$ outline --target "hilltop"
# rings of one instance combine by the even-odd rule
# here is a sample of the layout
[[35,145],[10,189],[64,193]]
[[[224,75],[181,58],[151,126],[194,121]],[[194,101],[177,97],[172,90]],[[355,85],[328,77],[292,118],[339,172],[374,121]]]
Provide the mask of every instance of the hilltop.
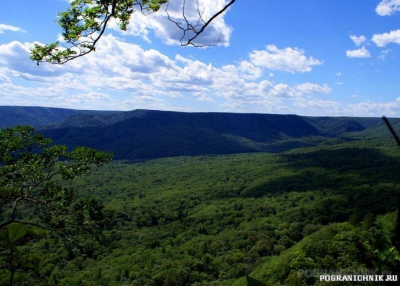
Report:
[[[3,115],[0,124],[1,128],[9,127],[13,125],[22,125],[27,124],[32,125],[47,137],[52,138],[55,144],[64,144],[71,148],[79,146],[86,146],[106,151],[113,151],[115,159],[131,160],[181,156],[210,155],[261,152],[281,152],[295,148],[317,146],[327,141],[335,139],[340,142],[352,140],[390,136],[381,118],[343,117],[309,117],[293,115],[201,112],[195,113],[149,110],[117,111],[90,111],[37,107],[0,107],[0,111]],[[398,119],[392,119],[394,126],[400,124]]]

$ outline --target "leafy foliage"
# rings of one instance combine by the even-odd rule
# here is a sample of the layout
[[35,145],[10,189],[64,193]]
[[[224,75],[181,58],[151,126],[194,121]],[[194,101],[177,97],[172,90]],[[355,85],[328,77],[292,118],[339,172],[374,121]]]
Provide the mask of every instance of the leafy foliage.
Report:
[[167,2],[166,0],[72,0],[70,8],[66,11],[60,13],[57,21],[62,29],[62,34],[64,41],[60,48],[60,42],[57,42],[43,46],[36,43],[31,52],[31,59],[39,63],[43,61],[51,63],[62,64],[70,60],[87,54],[95,50],[95,45],[105,31],[108,22],[112,19],[119,21],[120,30],[126,30],[131,16],[135,11],[137,6],[140,11],[157,12],[161,5]]
[[265,284],[261,282],[256,279],[249,276],[246,276],[247,286],[265,286]]
[[21,252],[16,248],[18,244],[24,244],[33,239],[37,239],[40,235],[35,228],[56,232],[64,237],[70,242],[78,243],[86,240],[82,235],[88,231],[93,238],[99,237],[102,230],[109,221],[111,215],[104,211],[104,205],[93,199],[77,199],[73,190],[65,186],[64,183],[82,175],[88,174],[91,165],[96,163],[99,167],[111,159],[111,155],[88,148],[81,147],[69,152],[65,146],[48,146],[52,141],[39,134],[35,134],[33,128],[28,126],[20,126],[8,129],[3,129],[0,133],[0,210],[2,217],[0,224],[1,238],[1,244],[7,254],[5,260],[1,259],[3,268],[11,270],[11,282],[17,267],[15,263],[20,264],[21,260]]

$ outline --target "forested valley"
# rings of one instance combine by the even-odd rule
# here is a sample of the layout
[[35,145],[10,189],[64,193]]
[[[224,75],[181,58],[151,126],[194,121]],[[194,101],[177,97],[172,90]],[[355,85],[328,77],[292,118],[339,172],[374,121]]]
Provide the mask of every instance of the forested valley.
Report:
[[[261,152],[170,157],[157,159],[115,160],[99,167],[93,166],[90,173],[66,182],[66,186],[75,192],[78,198],[96,198],[113,217],[104,225],[100,240],[82,240],[74,245],[56,233],[29,225],[22,230],[8,228],[8,232],[1,231],[0,285],[9,285],[10,273],[7,264],[14,260],[14,285],[248,285],[250,276],[261,283],[253,285],[329,285],[336,282],[319,282],[319,275],[325,273],[351,273],[398,274],[400,259],[398,249],[397,211],[400,193],[400,152],[391,137],[366,136],[365,131],[362,136],[343,139],[332,137],[317,141],[309,138],[298,138],[299,147],[275,153]],[[36,211],[27,209],[20,214],[29,218]],[[364,286],[375,282],[359,282]],[[82,233],[72,233],[86,239]],[[2,210],[2,216],[11,215]]]
[[[397,55],[400,33],[395,18],[400,10],[400,0],[329,2],[259,1],[255,7],[246,1],[90,0],[52,1],[3,1],[0,28],[0,82],[1,88],[0,125],[0,286],[223,286],[400,285],[400,118],[352,116],[399,116]],[[162,108],[122,111],[131,108]],[[54,19],[56,28],[49,24],[48,19]],[[61,108],[68,106],[90,110]]]

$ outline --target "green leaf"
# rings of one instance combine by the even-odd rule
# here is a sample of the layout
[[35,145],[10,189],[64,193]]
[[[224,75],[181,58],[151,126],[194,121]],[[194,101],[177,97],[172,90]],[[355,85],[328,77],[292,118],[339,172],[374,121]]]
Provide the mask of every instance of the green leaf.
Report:
[[383,251],[379,252],[378,251],[378,256],[381,261],[387,261],[390,256],[393,252],[394,251],[394,247],[390,247],[392,248],[389,248]]
[[9,226],[8,231],[9,241],[12,243],[23,237],[27,232],[28,229],[27,228],[25,225],[17,223],[14,223]]
[[8,247],[11,253],[13,253],[16,257],[20,258],[18,257],[21,257],[21,253],[17,248],[15,245],[11,244],[9,244]]
[[246,276],[247,286],[265,286],[267,285],[261,282],[256,279],[249,276]]
[[0,230],[0,245],[8,246],[10,244],[9,240],[8,233],[7,231],[3,229],[4,230]]
[[36,269],[37,267],[38,266],[32,263],[27,263],[23,266],[26,268],[31,269]]

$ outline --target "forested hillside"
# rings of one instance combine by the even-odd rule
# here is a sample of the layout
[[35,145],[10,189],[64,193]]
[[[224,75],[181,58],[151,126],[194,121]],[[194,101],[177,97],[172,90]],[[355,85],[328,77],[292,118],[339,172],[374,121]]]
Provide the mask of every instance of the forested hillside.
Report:
[[[33,126],[37,128],[45,126],[57,126],[65,120],[70,120],[66,118],[76,118],[73,116],[94,116],[92,115],[101,116],[107,116],[108,114],[114,112],[100,111],[89,111],[79,110],[60,108],[40,107],[28,106],[0,106],[0,129],[11,127],[19,125],[29,125]],[[80,122],[83,120],[79,120]]]
[[[28,272],[17,274],[21,285],[46,283],[53,285],[245,285],[245,276],[250,275],[270,285],[319,285],[318,270],[368,271],[372,269],[386,273],[395,273],[399,266],[399,255],[392,247],[400,180],[400,156],[391,141],[370,140],[359,142],[352,141],[325,147],[296,149],[290,152],[275,154],[263,153],[169,158],[145,161],[132,164],[115,162],[74,181],[72,186],[81,197],[96,197],[104,202],[107,209],[116,211],[112,230],[105,232],[109,242],[108,250],[63,247],[61,241],[50,235],[38,241],[30,251],[41,258],[40,263]],[[0,279],[7,277],[5,272],[1,272]]]
[[185,113],[175,112],[145,111],[139,115],[107,126],[80,128],[73,127],[47,130],[42,131],[46,136],[52,138],[56,144],[65,144],[71,147],[80,146],[85,146],[114,152],[115,159],[144,159],[166,157],[211,154],[226,154],[256,152],[275,148],[276,142],[283,140],[299,140],[320,135],[319,131],[311,124],[302,117],[288,115],[209,113]]
[[[93,218],[99,219],[102,233],[68,230],[79,243],[49,229],[36,230],[38,208],[28,207],[16,215],[29,221],[26,228],[3,228],[0,233],[0,258],[0,285],[9,285],[11,267],[18,270],[12,275],[16,285],[237,285],[246,285],[246,276],[255,278],[267,285],[320,285],[319,276],[323,271],[346,274],[372,271],[376,274],[399,274],[400,264],[397,233],[400,175],[400,151],[378,118],[317,118],[282,115],[160,112],[141,110],[129,114],[74,115],[67,120],[91,119],[86,127],[66,127],[43,130],[46,135],[71,148],[80,145],[114,151],[116,160],[92,171],[56,187],[57,192],[49,194],[52,201],[62,197],[71,202],[77,199],[88,204],[77,206],[73,214],[86,209]],[[40,162],[31,161],[37,154],[29,153],[28,147],[25,168],[29,170],[54,159],[62,165],[69,162],[45,152]],[[0,194],[9,192],[8,180],[24,180],[8,170],[16,167],[3,161]],[[62,172],[46,177],[68,179],[82,168],[62,167]],[[57,227],[63,227],[62,213],[60,217],[41,217]],[[4,217],[15,217],[13,206],[9,205],[10,212],[0,210]],[[82,157],[77,153],[71,163],[80,164]],[[41,177],[49,171],[46,167],[39,172]],[[107,221],[102,215],[103,207],[98,201],[104,204]],[[18,159],[17,155],[2,160]],[[399,120],[392,120],[396,129]]]
[[75,113],[76,111],[69,109],[52,108],[36,107],[26,107],[22,106],[18,107],[14,106],[0,106],[0,112],[1,116],[0,123],[0,129],[4,128],[11,127],[18,125],[23,125],[42,126],[61,121],[68,116]]
[[[329,117],[304,117],[293,115],[214,113],[193,113],[147,110],[136,110],[124,112],[118,111],[85,111],[32,107],[1,107],[2,117],[0,121],[0,127],[10,126],[10,122],[22,125],[27,124],[37,126],[39,131],[54,140],[54,144],[64,144],[71,148],[78,146],[86,146],[114,153],[114,158],[127,160],[148,159],[179,156],[191,156],[215,154],[230,154],[256,152],[281,152],[301,147],[319,146],[321,144],[335,144],[341,142],[371,138],[391,138],[381,118]],[[391,119],[395,127],[400,124],[398,119]]]

